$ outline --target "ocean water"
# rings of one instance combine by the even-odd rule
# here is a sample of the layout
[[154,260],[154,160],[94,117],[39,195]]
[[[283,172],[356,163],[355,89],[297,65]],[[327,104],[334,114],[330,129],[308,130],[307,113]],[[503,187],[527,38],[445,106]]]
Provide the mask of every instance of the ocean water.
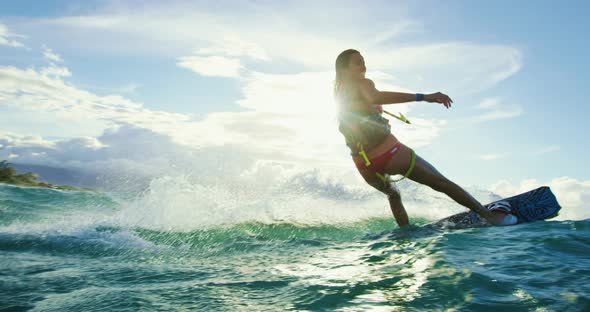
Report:
[[326,201],[308,199],[297,203],[304,211],[297,214],[275,202],[248,201],[210,190],[198,189],[200,201],[179,190],[190,186],[177,185],[173,188],[153,188],[140,194],[122,194],[98,192],[67,192],[0,185],[0,311],[381,311],[590,311],[590,220],[565,220],[538,222],[508,227],[461,229],[442,229],[427,225],[436,219],[413,216],[410,228],[398,229],[388,214],[372,215],[360,208],[358,216],[348,213],[346,218],[333,211],[339,207]]

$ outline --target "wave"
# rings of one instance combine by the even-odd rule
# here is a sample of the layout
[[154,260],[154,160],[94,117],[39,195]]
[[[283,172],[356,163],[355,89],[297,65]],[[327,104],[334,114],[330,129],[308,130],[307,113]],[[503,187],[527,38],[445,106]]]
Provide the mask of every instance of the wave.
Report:
[[341,244],[356,243],[369,244],[369,249],[385,251],[395,247],[400,242],[415,241],[442,235],[448,238],[443,243],[457,246],[461,250],[468,250],[472,244],[475,249],[482,240],[466,239],[463,235],[461,242],[448,241],[456,234],[484,231],[483,241],[494,245],[493,237],[519,237],[508,241],[512,243],[501,248],[517,245],[519,249],[545,245],[557,252],[568,253],[580,253],[576,246],[590,243],[587,233],[590,228],[590,220],[574,221],[545,221],[511,227],[455,230],[441,228],[431,225],[427,219],[415,219],[412,225],[402,229],[394,227],[390,218],[374,218],[348,224],[333,224],[311,225],[287,223],[268,224],[255,222],[242,223],[230,226],[190,231],[156,230],[137,227],[129,228],[104,224],[100,225],[92,224],[78,230],[30,233],[0,232],[0,251],[29,251],[54,254],[75,254],[79,256],[101,256],[120,255],[129,256],[172,255],[176,257],[214,256],[257,251],[263,249],[266,253],[274,249],[281,250],[302,246],[322,248]]
[[[252,222],[271,224],[276,223],[286,223],[312,225],[325,224],[346,224],[373,218],[388,218],[394,222],[386,197],[369,187],[355,188],[344,187],[329,180],[322,180],[312,174],[306,174],[293,177],[273,186],[258,187],[254,185],[235,185],[235,181],[227,185],[222,184],[204,185],[185,177],[176,178],[166,177],[152,180],[147,191],[121,208],[120,221],[128,226],[138,226],[155,230],[170,229],[177,231],[189,231]],[[444,195],[414,183],[405,182],[399,184],[404,198],[404,204],[411,217],[434,220],[466,210]],[[480,196],[485,201],[494,200],[498,197],[488,192],[481,192]]]
[[[76,192],[58,191],[47,189],[0,186],[0,233],[34,234],[39,233],[70,233],[85,229],[100,227],[109,227],[125,229],[139,229],[156,232],[182,232],[186,233],[242,227],[251,230],[273,226],[281,228],[287,225],[297,228],[306,228],[318,231],[327,226],[333,231],[345,228],[351,229],[361,225],[367,227],[374,223],[366,220],[382,220],[392,230],[395,223],[388,206],[385,196],[369,188],[358,189],[346,187],[329,180],[319,178],[316,173],[306,173],[281,182],[274,186],[236,185],[235,179],[228,184],[218,184],[202,185],[189,176],[154,178],[144,192],[133,194],[128,193]],[[399,184],[406,209],[413,223],[434,221],[455,213],[466,210],[442,194],[411,182],[403,182]],[[490,192],[477,190],[473,194],[483,202],[496,200],[500,197]]]
[[[190,231],[156,230],[137,227],[131,228],[102,224],[86,224],[75,229],[24,231],[0,231],[0,250],[7,251],[48,253],[53,255],[100,256],[108,256],[121,255],[126,256],[173,255],[178,258],[184,255],[193,257],[197,254],[209,256],[248,252],[261,249],[284,248],[293,248],[299,246],[322,246],[360,240],[371,240],[392,230],[392,220],[388,218],[375,218],[349,224],[335,224],[312,225],[285,223],[268,224],[253,222],[243,223],[230,226]],[[427,220],[420,220],[420,224],[424,224]]]

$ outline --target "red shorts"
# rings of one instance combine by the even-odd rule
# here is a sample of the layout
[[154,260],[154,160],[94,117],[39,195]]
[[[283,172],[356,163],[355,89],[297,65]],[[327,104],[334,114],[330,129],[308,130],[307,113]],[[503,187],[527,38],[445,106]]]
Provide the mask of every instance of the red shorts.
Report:
[[359,170],[365,170],[369,169],[375,172],[382,174],[385,172],[385,168],[390,160],[393,158],[396,153],[401,147],[401,143],[397,142],[391,149],[380,155],[369,159],[371,163],[368,167],[366,164],[364,158],[360,157],[355,157],[353,160],[356,166]]

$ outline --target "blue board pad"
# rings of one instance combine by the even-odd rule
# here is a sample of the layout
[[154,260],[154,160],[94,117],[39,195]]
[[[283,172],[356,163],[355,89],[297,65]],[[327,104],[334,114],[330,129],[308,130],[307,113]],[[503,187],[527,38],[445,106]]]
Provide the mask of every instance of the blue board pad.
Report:
[[[512,212],[518,219],[518,224],[535,221],[549,219],[557,216],[561,208],[555,196],[548,186],[544,186],[539,188],[517,195],[487,204],[485,207],[488,208],[495,203],[502,201],[508,202],[511,206]],[[478,216],[475,212],[470,211],[461,213],[448,217],[436,222],[435,224],[441,226],[469,227],[490,225]]]

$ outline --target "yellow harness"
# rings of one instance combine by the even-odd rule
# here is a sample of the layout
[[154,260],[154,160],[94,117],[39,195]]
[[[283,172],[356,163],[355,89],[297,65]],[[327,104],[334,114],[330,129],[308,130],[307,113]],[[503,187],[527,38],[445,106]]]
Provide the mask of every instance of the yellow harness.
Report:
[[[390,176],[386,174],[385,175],[375,171],[376,176],[384,183],[399,182],[403,180],[408,177],[412,172],[415,166],[416,162],[416,154],[414,150],[410,148],[411,154],[411,160],[410,165],[407,171],[402,177],[398,179],[394,179]],[[359,154],[365,162],[365,166],[368,167],[372,164],[361,144],[358,142],[357,146],[360,150]]]
[[[385,184],[393,182],[393,183],[402,181],[409,176],[412,172],[415,166],[416,162],[416,154],[414,150],[410,148],[411,154],[411,160],[409,168],[406,172],[402,177],[398,179],[394,179],[390,176],[386,174],[382,174],[378,172],[375,172],[377,177]],[[365,166],[368,167],[372,164],[366,153],[361,143],[360,142],[356,144],[360,151],[359,154],[365,162]],[[383,110],[383,112],[389,115],[398,119],[399,120],[408,124],[411,124],[409,120],[405,116],[400,113],[399,117],[387,111]]]

